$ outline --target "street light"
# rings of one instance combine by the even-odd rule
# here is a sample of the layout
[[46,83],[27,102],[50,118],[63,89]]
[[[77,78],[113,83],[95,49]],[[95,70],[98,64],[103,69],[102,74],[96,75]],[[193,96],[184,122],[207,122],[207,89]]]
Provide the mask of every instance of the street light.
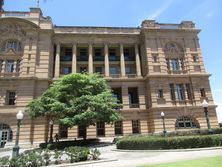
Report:
[[19,138],[20,130],[21,120],[23,119],[23,115],[24,116],[22,111],[21,110],[16,114],[17,122],[17,126],[16,137],[15,144],[12,151],[12,157],[17,157],[19,154]]
[[163,134],[165,138],[167,131],[166,133],[165,120],[165,113],[163,112],[161,112],[161,115],[163,123]]
[[211,134],[214,132],[212,131],[209,119],[208,114],[208,102],[204,99],[202,103],[202,106],[204,109],[206,119],[208,128],[208,133]]
[[49,142],[52,143],[53,143],[53,120],[51,120],[49,121],[50,129],[50,138]]

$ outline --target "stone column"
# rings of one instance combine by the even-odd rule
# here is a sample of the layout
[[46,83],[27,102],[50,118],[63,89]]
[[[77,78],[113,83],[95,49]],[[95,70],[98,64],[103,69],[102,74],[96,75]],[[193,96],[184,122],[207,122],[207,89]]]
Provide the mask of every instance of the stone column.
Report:
[[89,73],[93,73],[93,55],[92,44],[89,44],[88,53],[89,51],[88,65],[88,71]]
[[55,66],[55,73],[54,77],[57,78],[59,78],[60,74],[60,44],[57,44],[56,47],[56,51]]
[[76,54],[77,47],[76,49],[76,44],[73,44],[72,49],[72,73],[76,73],[77,69],[76,71],[77,67]]
[[5,73],[6,71],[6,60],[3,60],[2,64],[2,68],[1,73]]
[[136,71],[137,77],[141,77],[141,67],[139,53],[138,46],[139,45],[135,44],[135,49],[136,63]]
[[106,43],[104,47],[105,61],[105,77],[109,77],[109,59],[108,50],[108,46]]
[[124,45],[120,44],[120,63],[121,73],[121,77],[125,77],[125,67],[124,54],[123,46]]

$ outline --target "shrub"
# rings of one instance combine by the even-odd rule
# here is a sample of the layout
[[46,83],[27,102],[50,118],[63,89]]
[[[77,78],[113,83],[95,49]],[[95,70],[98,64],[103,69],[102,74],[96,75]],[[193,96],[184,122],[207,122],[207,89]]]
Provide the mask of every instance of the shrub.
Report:
[[85,147],[80,147],[76,146],[74,147],[68,147],[64,149],[66,153],[69,157],[70,159],[70,163],[82,161],[86,161],[88,159],[89,149]]
[[92,160],[98,160],[100,155],[101,155],[100,151],[96,148],[95,149],[91,149],[90,152],[90,154],[92,158]]
[[66,141],[62,141],[54,143],[40,143],[39,147],[42,149],[44,149],[48,148],[50,150],[58,149],[60,149],[58,150],[63,149],[67,147],[74,146],[83,146],[93,144],[99,143],[99,140],[97,139],[89,139],[85,140],[78,140]]
[[116,145],[118,149],[141,150],[152,149],[179,149],[196,148],[211,147],[218,146],[222,146],[222,135],[204,135],[200,136],[196,135],[197,136],[185,136],[169,137],[141,136],[137,136],[125,137],[119,140]]

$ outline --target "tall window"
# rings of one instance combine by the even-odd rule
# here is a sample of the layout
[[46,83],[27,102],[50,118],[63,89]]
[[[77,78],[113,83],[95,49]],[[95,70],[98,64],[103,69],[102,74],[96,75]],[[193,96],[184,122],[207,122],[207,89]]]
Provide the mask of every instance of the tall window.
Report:
[[139,107],[139,103],[138,90],[137,88],[128,88],[128,94],[129,104],[130,108],[138,108]]
[[86,134],[87,131],[85,126],[80,126],[79,124],[78,129],[78,137],[80,138],[82,138],[87,135]]
[[119,59],[119,58],[116,54],[116,49],[109,49],[109,61],[118,61]]
[[102,74],[103,72],[103,68],[101,67],[95,67],[95,73]]
[[6,72],[11,73],[13,72],[14,68],[14,60],[7,60],[6,67]]
[[80,61],[88,61],[88,53],[87,48],[79,48],[79,56],[77,56],[77,60]]
[[117,103],[122,103],[122,93],[121,88],[112,88],[112,95],[115,99],[116,97]]
[[97,122],[96,126],[97,130],[97,136],[105,136],[105,123],[103,122]]
[[6,96],[6,105],[15,105],[16,95],[15,91],[7,91]]
[[132,120],[132,133],[135,134],[139,134],[140,132],[140,121],[138,120]]
[[68,128],[65,126],[59,125],[59,137],[62,138],[67,138],[68,136]]
[[199,128],[199,126],[196,120],[195,122],[191,117],[185,116],[182,117],[178,118],[176,121],[176,128],[180,129],[193,128]]
[[114,124],[115,128],[115,135],[122,135],[123,133],[122,125],[122,121],[119,121],[115,122],[115,126]]
[[191,100],[193,99],[192,93],[191,86],[188,82],[186,85],[186,90],[188,99]]
[[94,51],[94,58],[93,56],[94,61],[104,61],[104,56],[102,56],[102,49],[100,48],[95,48]]
[[200,91],[201,97],[206,97],[206,93],[204,88],[201,88]]
[[157,97],[158,99],[162,99],[163,97],[163,89],[158,89],[157,92]]
[[181,101],[185,100],[185,96],[183,84],[176,84],[176,92],[178,100]]
[[61,70],[61,74],[66,75],[66,74],[70,74],[71,72],[71,67],[62,67]]

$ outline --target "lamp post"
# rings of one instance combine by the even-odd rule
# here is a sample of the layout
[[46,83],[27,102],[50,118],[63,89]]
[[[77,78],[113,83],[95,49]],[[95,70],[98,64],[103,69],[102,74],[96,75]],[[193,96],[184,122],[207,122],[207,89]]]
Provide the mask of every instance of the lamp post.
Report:
[[49,121],[50,129],[50,138],[49,142],[52,143],[53,143],[53,120],[51,120]]
[[24,116],[22,111],[20,110],[17,114],[16,116],[17,120],[17,126],[16,137],[15,144],[12,151],[12,157],[17,157],[19,154],[19,140],[20,130],[21,120],[23,119],[23,115]]
[[165,113],[163,112],[161,112],[161,116],[163,123],[163,134],[165,138],[167,131],[166,133],[165,120]]
[[205,115],[207,123],[208,131],[209,134],[212,134],[213,132],[211,128],[211,127],[208,115],[208,102],[204,99],[202,103],[202,107],[204,108]]

